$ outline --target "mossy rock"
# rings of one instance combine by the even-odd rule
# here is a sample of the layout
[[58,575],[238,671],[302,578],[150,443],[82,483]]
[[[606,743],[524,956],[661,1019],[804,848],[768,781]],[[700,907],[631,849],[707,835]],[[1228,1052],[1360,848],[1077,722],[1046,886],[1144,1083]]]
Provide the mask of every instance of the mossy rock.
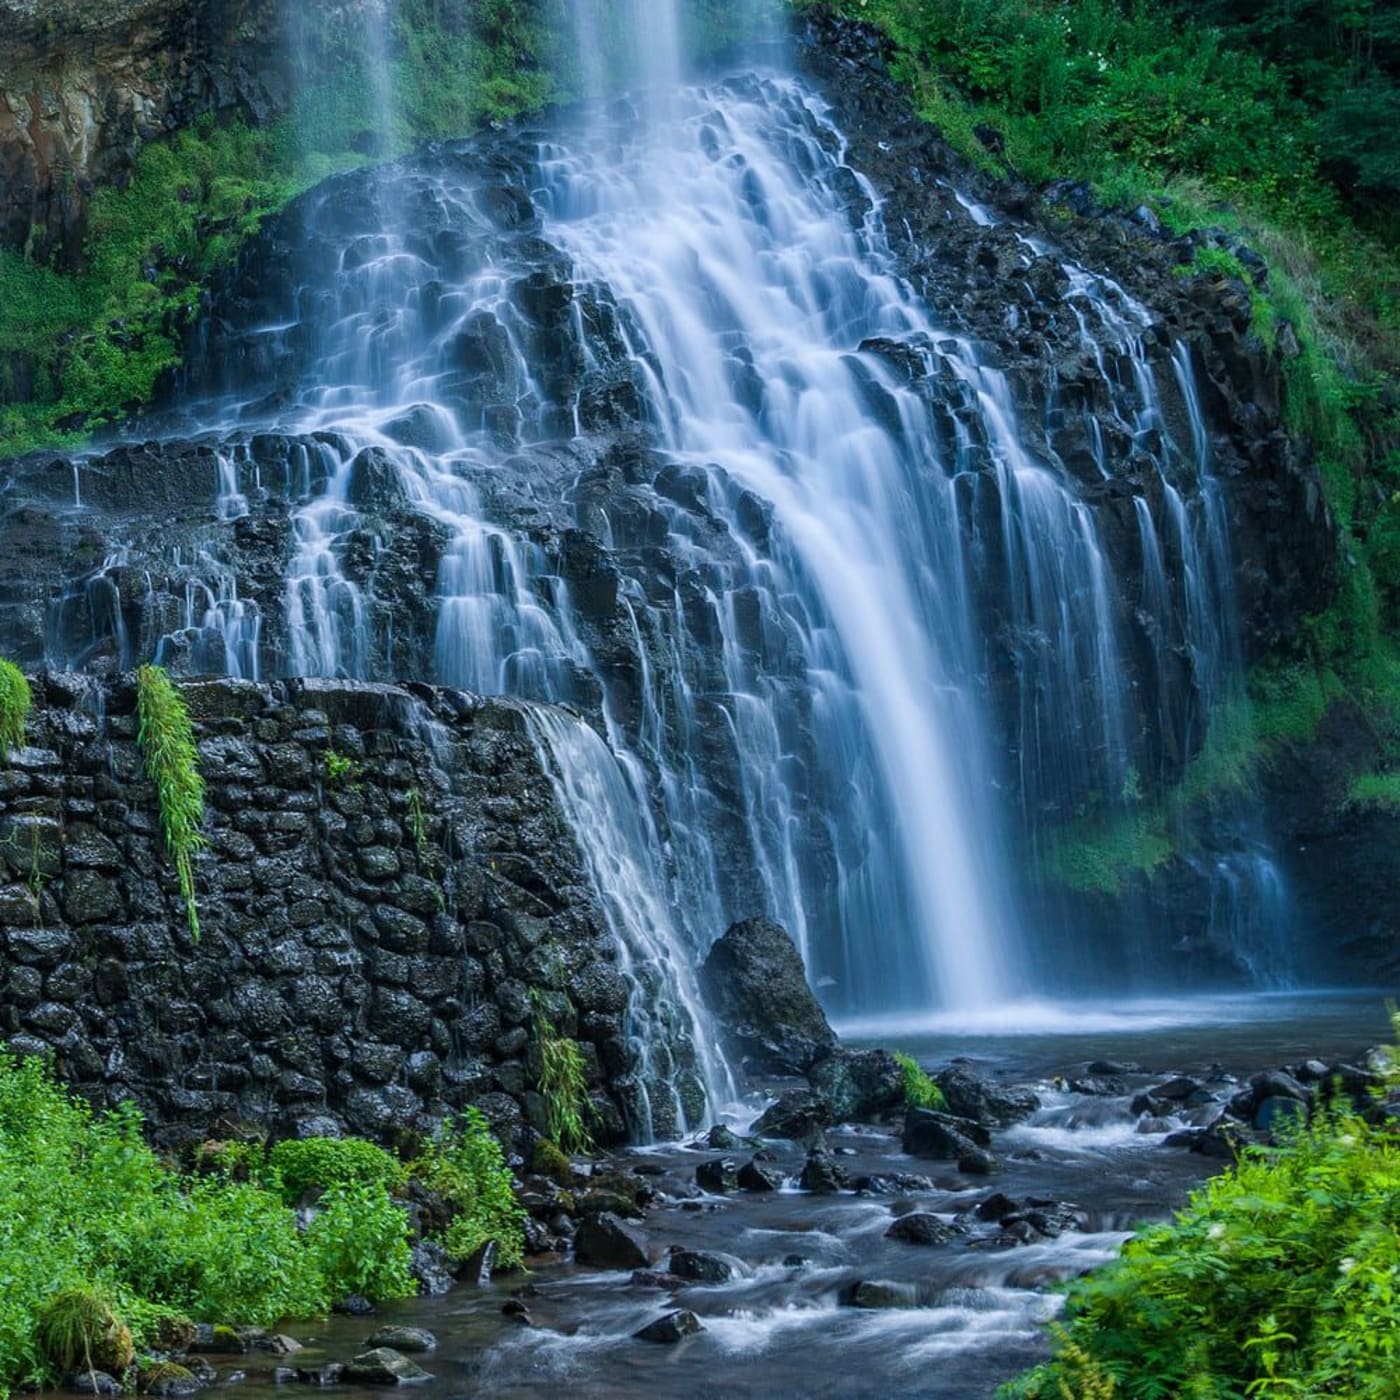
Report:
[[192,1371],[185,1367],[171,1361],[157,1361],[141,1369],[139,1380],[140,1394],[171,1397],[191,1395],[201,1388],[201,1383]]
[[92,1369],[118,1374],[130,1367],[134,1359],[134,1344],[131,1330],[118,1316],[107,1299],[95,1291],[87,1288],[70,1288],[55,1294],[40,1312],[36,1328],[36,1338],[41,1353],[61,1374]]
[[573,1168],[570,1159],[555,1142],[546,1138],[539,1138],[535,1143],[532,1155],[532,1167],[535,1172],[562,1186],[568,1186],[573,1180]]

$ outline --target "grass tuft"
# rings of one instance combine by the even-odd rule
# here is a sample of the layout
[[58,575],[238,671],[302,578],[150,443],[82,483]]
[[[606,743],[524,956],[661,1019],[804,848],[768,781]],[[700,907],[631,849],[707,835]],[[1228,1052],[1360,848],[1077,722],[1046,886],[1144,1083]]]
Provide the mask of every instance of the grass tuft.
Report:
[[0,753],[8,753],[23,746],[26,721],[32,705],[32,693],[27,679],[15,664],[0,657]]
[[206,844],[201,831],[204,815],[204,783],[200,774],[192,724],[182,696],[161,666],[142,666],[136,674],[139,718],[138,743],[143,755],[146,773],[157,789],[164,843],[177,871],[191,935],[197,943],[200,935],[193,864],[196,854]]

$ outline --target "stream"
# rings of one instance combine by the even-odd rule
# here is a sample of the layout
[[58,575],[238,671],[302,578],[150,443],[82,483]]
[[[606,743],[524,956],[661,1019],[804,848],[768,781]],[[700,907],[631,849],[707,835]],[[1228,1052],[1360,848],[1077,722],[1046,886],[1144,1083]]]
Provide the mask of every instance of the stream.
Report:
[[[1046,1354],[1045,1323],[1057,1315],[1056,1283],[1110,1261],[1137,1222],[1166,1218],[1219,1162],[1164,1143],[1164,1130],[1142,1131],[1129,1103],[1138,1093],[1179,1073],[1198,1078],[1223,1099],[1252,1073],[1309,1058],[1349,1058],[1389,1037],[1382,993],[1318,993],[1030,1006],[974,1025],[909,1028],[897,1040],[934,1068],[963,1056],[983,1078],[1034,1088],[1043,1106],[1026,1121],[992,1134],[1002,1170],[988,1178],[901,1154],[898,1127],[847,1127],[827,1133],[827,1144],[850,1177],[884,1177],[872,1190],[818,1196],[795,1187],[806,1153],[795,1143],[768,1143],[790,1182],[777,1192],[706,1195],[695,1186],[695,1167],[726,1155],[743,1164],[753,1153],[746,1145],[724,1153],[679,1143],[632,1150],[619,1158],[653,1180],[661,1196],[643,1225],[658,1269],[671,1247],[725,1256],[735,1276],[721,1284],[691,1284],[676,1292],[635,1283],[630,1271],[589,1270],[560,1261],[533,1261],[529,1274],[500,1275],[491,1286],[384,1307],[375,1318],[339,1318],[291,1329],[307,1348],[282,1364],[306,1370],[355,1353],[377,1325],[391,1321],[430,1329],[440,1346],[421,1360],[434,1377],[419,1388],[425,1396],[536,1397],[570,1385],[591,1397],[844,1397],[983,1397]],[[998,1192],[1063,1232],[1026,1245],[975,1210]],[[929,1211],[958,1231],[947,1243],[924,1247],[885,1237],[895,1218]],[[633,1334],[676,1307],[692,1310],[705,1330],[673,1346],[649,1344]],[[1099,1059],[1142,1068],[1117,1076],[1125,1093],[1087,1094],[1064,1087]],[[249,1400],[274,1394],[272,1364],[237,1358]],[[1172,1115],[1172,1129],[1214,1115],[1213,1104]],[[851,1306],[844,1296],[859,1283],[875,1285],[864,1297],[883,1306]],[[528,1311],[529,1326],[501,1309],[521,1302]]]

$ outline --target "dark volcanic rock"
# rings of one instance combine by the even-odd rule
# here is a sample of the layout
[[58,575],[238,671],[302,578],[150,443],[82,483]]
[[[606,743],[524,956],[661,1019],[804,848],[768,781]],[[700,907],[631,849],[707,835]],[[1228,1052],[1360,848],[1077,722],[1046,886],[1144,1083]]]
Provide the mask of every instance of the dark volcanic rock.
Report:
[[605,1212],[595,1217],[586,1218],[579,1224],[575,1237],[575,1257],[579,1263],[605,1269],[646,1270],[650,1264],[647,1239],[641,1231],[610,1212]]
[[955,1238],[959,1232],[933,1214],[925,1212],[915,1212],[898,1218],[885,1233],[885,1237],[916,1245],[941,1245]]
[[990,1137],[986,1130],[974,1121],[926,1109],[910,1108],[906,1114],[903,1133],[903,1149],[907,1154],[941,1160],[956,1160],[973,1155],[990,1146]]
[[693,1335],[705,1330],[695,1314],[687,1310],[678,1310],[667,1314],[643,1327],[634,1335],[639,1339],[661,1344],[674,1345]]
[[807,1073],[815,1094],[828,1105],[832,1122],[881,1120],[902,1115],[905,1105],[905,1087],[903,1070],[892,1054],[885,1050],[850,1050],[842,1048],[818,1061]]
[[765,1074],[803,1074],[836,1047],[836,1037],[808,984],[802,962],[787,932],[769,920],[755,919],[733,925],[712,948],[701,970],[701,986],[707,1001],[731,1045],[750,1071]]
[[984,1126],[1008,1126],[1028,1116],[1041,1106],[1038,1098],[1031,1090],[1007,1086],[1001,1086],[973,1074],[966,1069],[954,1067],[935,1076],[935,1081],[943,1092],[949,1114],[972,1120]]

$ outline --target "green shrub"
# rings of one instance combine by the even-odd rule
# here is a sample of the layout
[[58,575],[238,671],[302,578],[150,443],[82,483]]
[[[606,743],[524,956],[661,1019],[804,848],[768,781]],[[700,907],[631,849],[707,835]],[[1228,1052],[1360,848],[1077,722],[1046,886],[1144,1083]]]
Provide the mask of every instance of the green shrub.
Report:
[[1065,1328],[1052,1361],[1004,1389],[1003,1396],[1039,1400],[1079,1394],[1072,1383],[1086,1363],[1113,1380],[1121,1400],[1160,1400],[1175,1396],[1228,1400],[1248,1394],[1346,1395],[1351,1400],[1376,1400],[1394,1395],[1400,1358],[1400,1139],[1389,1127],[1375,1127],[1349,1111],[1323,1111],[1273,1149],[1247,1151],[1236,1167],[1201,1187],[1173,1223],[1149,1228],[1127,1244],[1118,1263],[1069,1285]]
[[318,1138],[284,1140],[277,1144],[268,1155],[268,1165],[276,1172],[286,1203],[294,1206],[308,1191],[359,1186],[376,1186],[390,1193],[397,1191],[405,1182],[407,1174],[402,1164],[383,1148],[363,1139]]
[[102,1115],[55,1084],[46,1066],[35,1058],[20,1062],[0,1050],[0,1391],[56,1380],[85,1344],[98,1362],[92,1341],[129,1328],[139,1349],[164,1350],[193,1317],[268,1325],[284,1318],[313,1316],[352,1289],[387,1299],[412,1291],[406,1270],[408,1218],[381,1184],[361,1181],[331,1187],[317,1220],[303,1233],[279,1191],[217,1175],[184,1179],[161,1162],[143,1140],[141,1115],[130,1105]]
[[321,1199],[320,1210],[306,1231],[306,1244],[334,1299],[354,1294],[385,1300],[411,1296],[417,1291],[411,1273],[410,1219],[405,1209],[390,1198],[382,1182],[350,1180],[330,1186]]
[[496,1241],[500,1265],[514,1268],[523,1260],[525,1212],[515,1198],[512,1177],[499,1144],[480,1110],[468,1107],[459,1120],[445,1122],[408,1169],[457,1214],[438,1240],[452,1259],[467,1259],[488,1241]]
[[193,867],[194,856],[206,844],[202,835],[204,784],[198,768],[198,755],[191,722],[183,698],[164,670],[157,666],[143,666],[136,672],[139,717],[138,744],[142,752],[147,776],[156,787],[165,845],[177,871],[192,939],[199,941],[199,925]]
[[0,657],[0,756],[23,746],[26,721],[32,704],[32,695],[27,679],[16,665]]
[[941,1089],[912,1056],[902,1052],[895,1052],[894,1057],[903,1072],[906,1105],[910,1107],[939,1110],[946,1109],[946,1099]]

